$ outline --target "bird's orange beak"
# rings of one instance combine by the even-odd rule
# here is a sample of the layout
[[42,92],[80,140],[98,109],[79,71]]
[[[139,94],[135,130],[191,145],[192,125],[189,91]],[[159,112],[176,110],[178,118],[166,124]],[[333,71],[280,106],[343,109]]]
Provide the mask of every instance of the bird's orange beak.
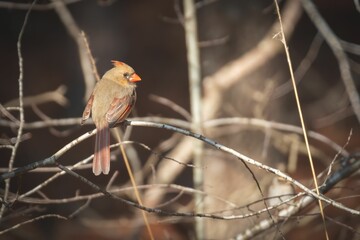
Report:
[[130,76],[129,81],[132,82],[136,82],[141,81],[141,78],[135,73],[134,73]]

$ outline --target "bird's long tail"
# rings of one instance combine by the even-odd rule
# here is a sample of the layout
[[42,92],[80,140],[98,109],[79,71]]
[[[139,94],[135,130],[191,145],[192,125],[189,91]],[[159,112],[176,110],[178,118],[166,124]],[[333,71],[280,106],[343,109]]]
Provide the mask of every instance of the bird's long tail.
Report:
[[99,175],[102,171],[103,174],[108,174],[110,169],[110,132],[109,127],[107,122],[102,123],[98,124],[97,129],[96,139],[95,144],[95,150],[93,164],[93,172],[95,175]]

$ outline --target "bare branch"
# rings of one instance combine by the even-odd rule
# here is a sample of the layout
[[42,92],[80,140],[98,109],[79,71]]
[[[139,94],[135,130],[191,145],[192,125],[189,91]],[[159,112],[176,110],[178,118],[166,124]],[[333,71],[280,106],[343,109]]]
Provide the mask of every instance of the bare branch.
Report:
[[[338,170],[331,174],[325,183],[320,187],[319,191],[324,194],[334,187],[336,183],[338,183],[360,169],[360,163],[359,158],[360,156],[354,155],[355,156],[346,157],[342,159],[343,165]],[[280,223],[287,219],[288,217],[293,216],[297,213],[302,209],[308,206],[316,200],[309,196],[305,196],[298,200],[296,204],[292,205],[287,208],[280,211],[278,215],[282,217],[276,219],[276,224]],[[248,229],[244,232],[236,236],[236,239],[250,239],[262,232],[273,227],[274,222],[270,219],[265,219],[260,222],[256,225]]]
[[[202,99],[202,117],[204,121],[215,118],[222,104],[222,100],[227,91],[237,83],[245,79],[244,77],[266,64],[281,51],[282,44],[273,40],[273,33],[277,31],[279,25],[276,21],[273,25],[266,36],[252,49],[243,55],[227,64],[221,68],[211,76],[205,77],[203,84],[204,97]],[[284,23],[284,32],[290,37],[301,14],[301,6],[298,0],[293,1],[288,1],[284,7],[283,13]],[[192,142],[188,139],[184,139],[172,151],[169,155],[184,162],[189,162],[192,155]],[[157,177],[162,183],[170,183],[183,170],[176,167],[168,167],[166,161],[158,166]],[[162,196],[161,192],[151,193],[149,189],[148,195],[152,196],[147,199],[149,205],[156,205],[161,200]]]
[[44,215],[31,219],[15,225],[11,227],[0,232],[0,235],[2,235],[8,232],[18,228],[24,225],[37,221],[48,218],[55,218],[65,220],[67,220],[68,219],[60,215],[56,214],[47,214],[45,215]]
[[[183,0],[184,12],[184,23],[186,46],[187,52],[188,74],[190,98],[190,104],[192,120],[192,131],[202,133],[202,95],[201,82],[202,78],[201,74],[200,53],[198,42],[197,20],[196,11],[194,0]],[[198,166],[203,166],[203,142],[195,141],[192,149],[193,153],[193,163]],[[203,169],[199,168],[195,168],[193,171],[193,175],[194,189],[203,190],[204,186],[204,176]],[[205,238],[205,225],[203,219],[196,219],[195,227],[197,240]],[[203,212],[205,208],[201,194],[194,194],[195,210],[196,213]]]
[[85,83],[85,91],[84,102],[87,101],[88,96],[90,96],[95,84],[95,77],[93,73],[93,67],[88,51],[86,44],[83,39],[82,31],[80,29],[77,25],[70,12],[67,8],[65,4],[62,0],[51,0],[54,5],[54,8],[67,30],[77,44],[79,53],[80,61],[84,77]]
[[[314,191],[277,169],[268,166],[261,163],[234,150],[196,133],[193,133],[187,130],[164,124],[139,121],[125,121],[125,124],[132,126],[146,127],[150,127],[164,129],[182,134],[202,141],[218,150],[228,153],[234,156],[239,160],[274,174],[296,186],[312,197],[325,202],[330,205],[348,212],[352,214],[360,215],[360,211],[349,208],[337,202],[322,195],[317,195]],[[37,162],[30,166],[26,166],[27,171],[40,166],[52,165],[53,164],[60,165],[56,162],[59,157],[75,145],[87,138],[95,134],[96,130],[91,131],[93,132],[86,133],[65,146],[52,156],[44,160]],[[0,176],[0,181],[13,177],[20,173],[16,170],[10,173],[5,173]],[[61,166],[61,169],[75,177],[80,178],[81,181],[87,182],[87,180],[63,166]],[[92,183],[87,183],[95,189],[109,196],[106,191],[101,189],[97,186],[92,186]],[[139,207],[139,206],[132,202],[130,203],[125,200],[120,200],[132,206]],[[157,212],[157,210],[141,207],[140,209],[153,212]],[[357,165],[354,165],[351,169],[347,171],[352,173],[353,169],[357,170]],[[360,162],[351,160],[348,164],[352,165],[356,162]],[[209,216],[206,214],[204,215],[194,215],[204,217]]]
[[[51,102],[55,102],[61,106],[66,106],[68,103],[68,99],[63,95],[66,93],[67,89],[65,85],[60,85],[56,90],[43,93],[33,96],[29,96],[23,97],[23,106],[39,105],[44,103]],[[4,107],[8,108],[9,107],[19,106],[19,99],[15,99],[5,103]]]
[[[19,10],[29,10],[29,8],[32,8],[32,10],[44,11],[51,10],[55,8],[55,4],[54,3],[44,4],[33,4],[35,5],[24,3],[6,2],[2,1],[1,3],[0,1],[0,8],[14,9]],[[61,0],[65,3],[63,4],[70,4],[82,1],[80,0]]]
[[148,97],[152,100],[159,103],[169,107],[171,109],[179,114],[184,117],[187,121],[191,121],[191,116],[189,112],[185,109],[174,102],[166,98],[152,94]]
[[[297,68],[294,73],[296,82],[298,84],[304,76],[315,60],[318,54],[324,40],[320,34],[318,33],[314,38],[310,46],[306,55]],[[290,79],[283,84],[277,87],[271,97],[273,99],[275,99],[281,97],[289,92],[293,89],[292,86],[291,79]]]
[[[243,125],[275,129],[288,132],[293,132],[299,134],[303,134],[302,129],[298,126],[260,119],[254,118],[247,118],[235,117],[233,118],[222,118],[210,120],[204,122],[204,128],[211,128],[223,126],[228,125]],[[79,125],[81,118],[67,118],[65,119],[53,119],[45,121],[40,121],[28,123],[24,123],[24,129],[34,129],[50,127],[55,126],[64,126]],[[190,123],[182,120],[169,118],[155,117],[141,117],[136,118],[128,118],[132,121],[137,120],[155,122],[160,122],[166,124],[172,125],[186,129],[190,129]],[[308,135],[312,138],[327,145],[333,149],[337,152],[341,152],[342,156],[348,156],[349,154],[343,147],[339,145],[327,137],[323,135],[313,131],[308,131]],[[16,123],[0,119],[0,126],[17,127],[18,125]],[[90,120],[86,124],[93,124]]]
[[328,44],[332,50],[339,64],[340,73],[346,90],[354,112],[356,116],[359,123],[360,123],[360,98],[355,85],[350,69],[350,65],[348,59],[339,39],[334,33],[322,17],[311,0],[301,0],[304,9],[307,13],[309,17],[318,30],[323,36],[325,40]]
[[216,148],[217,149],[230,154],[236,157],[241,161],[243,161],[249,164],[257,167],[274,174],[285,180],[290,182],[304,191],[308,194],[317,199],[325,202],[333,206],[338,208],[352,213],[353,214],[360,215],[360,211],[348,208],[343,205],[332,200],[322,195],[318,195],[314,192],[299,182],[285,174],[277,169],[268,166],[258,162],[232,149],[218,143],[199,134],[195,133],[182,129],[167,125],[157,123],[153,123],[138,121],[126,121],[126,124],[133,126],[152,127],[164,129],[177,132],[183,134],[183,135],[192,137],[202,141]]
[[[18,147],[20,143],[23,130],[23,125],[25,121],[24,112],[23,89],[23,79],[24,75],[23,70],[23,61],[21,45],[22,43],[22,38],[33,6],[37,0],[34,0],[31,6],[26,13],[25,18],[18,37],[17,44],[17,49],[19,68],[19,75],[18,80],[19,88],[18,86],[19,96],[19,110],[20,116],[19,127],[17,133],[17,138],[13,148],[12,149],[11,156],[8,165],[8,171],[10,172],[12,171]],[[9,191],[10,185],[10,179],[5,180],[5,190],[3,198],[3,201],[6,202]],[[2,217],[6,209],[6,205],[2,204],[0,211],[0,218]]]

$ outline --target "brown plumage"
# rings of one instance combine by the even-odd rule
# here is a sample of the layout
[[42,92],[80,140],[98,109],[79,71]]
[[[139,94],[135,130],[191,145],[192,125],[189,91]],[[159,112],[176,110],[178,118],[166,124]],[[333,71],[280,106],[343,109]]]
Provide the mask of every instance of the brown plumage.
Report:
[[110,134],[109,129],[119,123],[123,122],[129,114],[136,100],[136,82],[140,81],[141,79],[129,65],[118,61],[112,61],[114,66],[114,67],[105,73],[100,81],[96,85],[93,92],[88,101],[83,114],[81,124],[82,124],[88,119],[91,114],[97,129],[94,158],[93,163],[93,173],[98,176],[101,172],[104,174],[108,174],[110,169]]

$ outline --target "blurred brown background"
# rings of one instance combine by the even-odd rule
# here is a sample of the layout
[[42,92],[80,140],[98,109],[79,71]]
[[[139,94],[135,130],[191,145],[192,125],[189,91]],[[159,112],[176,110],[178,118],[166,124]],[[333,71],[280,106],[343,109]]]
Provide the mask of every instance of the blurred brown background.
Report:
[[[170,99],[189,111],[189,97],[184,29],[178,20],[174,7],[178,1],[162,0],[149,1],[143,0],[122,1],[88,0],[66,5],[79,26],[86,33],[100,76],[111,67],[110,60],[121,60],[132,66],[143,80],[137,88],[138,98],[134,116],[156,116],[182,118],[179,114],[160,104],[150,100],[149,95],[154,94]],[[40,109],[52,118],[80,117],[84,107],[84,82],[75,41],[69,35],[54,10],[39,11],[35,9],[31,14],[22,43],[22,50],[24,62],[24,96],[30,96],[54,90],[64,84],[67,89],[65,95],[69,102],[64,108],[53,102],[39,105]],[[272,1],[253,1],[219,0],[197,9],[199,38],[202,42],[217,39],[225,39],[221,43],[201,48],[201,60],[203,77],[211,75],[228,62],[239,57],[251,49],[263,38],[277,18]],[[344,145],[352,128],[353,135],[346,149],[350,152],[359,151],[359,123],[351,111],[338,69],[338,63],[327,45],[323,43],[315,60],[298,85],[306,123],[308,128],[323,134],[340,145]],[[142,220],[137,212],[122,203],[100,197],[92,202],[90,206],[77,217],[68,221],[49,219],[29,224],[0,237],[0,239],[141,239],[141,231],[136,232]],[[218,117],[253,117],[296,125],[300,125],[292,90],[276,98],[271,97],[278,87],[290,79],[285,56],[281,52],[266,65],[249,75],[227,93]],[[26,11],[16,9],[0,8],[0,103],[3,104],[18,97],[18,61],[16,49],[17,39]],[[56,137],[47,129],[25,130],[25,133],[31,133],[31,138],[20,145],[15,164],[19,167],[50,156],[67,143],[93,127],[70,126],[57,128],[61,130],[72,130],[66,137]],[[220,142],[275,167],[285,164],[287,156],[274,145],[267,154],[263,155],[263,132],[250,129],[225,131],[213,137]],[[360,43],[359,25],[360,13],[356,11],[353,0],[339,1],[314,1],[322,15],[339,38],[354,43]],[[236,201],[240,195],[233,196],[229,193],[222,193],[223,186],[235,192],[241,185],[253,181],[241,164],[212,153],[206,156],[207,174],[211,176],[208,185],[218,189],[223,198]],[[290,52],[295,68],[300,64],[316,34],[316,30],[308,18],[303,13],[289,41]],[[65,176],[46,187],[46,196],[50,198],[62,198],[74,196],[75,192],[80,189],[80,194],[92,193],[92,190],[70,176]],[[156,238],[161,239],[188,239],[193,233],[192,219],[180,219],[160,224],[159,236],[165,232],[174,238]],[[77,202],[72,204],[58,205],[45,205],[33,213],[1,223],[3,229],[38,214],[53,213],[69,215],[85,203]],[[131,138],[155,148],[160,142],[172,135],[162,130],[134,127]],[[30,173],[12,180],[12,192],[24,192],[48,178],[52,173],[35,174]],[[68,165],[73,164],[91,154],[93,147],[93,139],[80,144],[61,157],[61,163]],[[220,222],[214,220],[217,227],[210,230],[222,235],[213,235],[215,239],[230,238],[240,231],[232,225],[249,225],[252,221]],[[299,154],[298,169],[292,175],[297,179],[311,179],[306,154]],[[327,167],[336,153],[323,146],[314,144],[326,155],[315,159],[319,171]],[[309,228],[298,228],[288,235],[289,239],[303,239],[307,236],[322,236],[322,231]],[[121,175],[116,179],[116,184],[124,183],[129,178],[121,160],[112,165],[112,171],[119,170]],[[103,187],[108,182],[109,176],[94,177],[89,169],[78,172]],[[177,178],[176,183],[192,187],[190,167]],[[350,53],[348,57],[354,61],[353,76],[359,89],[359,56]],[[0,138],[5,139],[15,136],[17,130],[0,126]],[[10,150],[0,149],[0,167],[7,167]],[[40,120],[31,108],[25,108],[25,122]],[[350,225],[353,218],[346,213],[336,210],[335,216],[343,213],[341,220]],[[152,154],[138,148],[143,163]],[[30,206],[23,203],[14,203],[14,212]],[[332,239],[338,239],[343,229],[332,230]],[[188,197],[180,200],[181,204],[189,202]],[[360,206],[352,201],[354,209]],[[118,220],[123,227],[116,228]],[[111,234],[103,233],[110,228]],[[40,5],[49,1],[39,1]],[[261,171],[253,170],[261,176]],[[318,217],[318,227],[322,226]],[[358,174],[354,181],[358,183]],[[300,238],[297,231],[303,234]],[[23,3],[29,1],[13,1]],[[346,236],[353,236],[350,232]]]

